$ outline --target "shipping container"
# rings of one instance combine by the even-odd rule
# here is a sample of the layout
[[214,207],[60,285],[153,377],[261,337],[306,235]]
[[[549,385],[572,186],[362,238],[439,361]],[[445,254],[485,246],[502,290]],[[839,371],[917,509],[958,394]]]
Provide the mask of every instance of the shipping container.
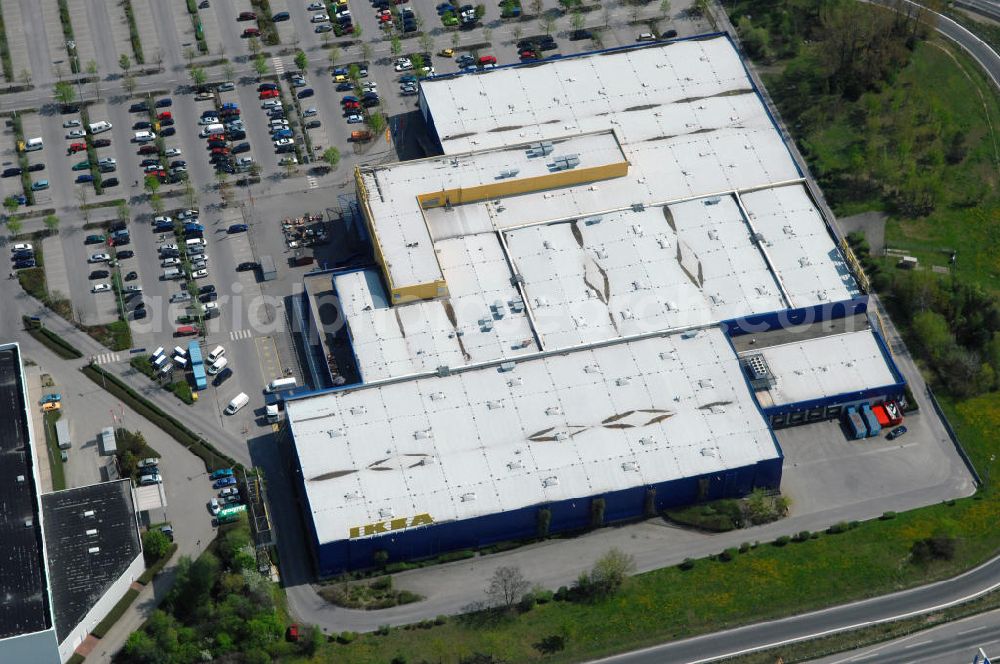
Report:
[[866,403],[861,405],[860,411],[868,432],[868,436],[876,436],[880,433],[882,428],[874,414],[869,404]]
[[881,427],[887,427],[890,423],[890,419],[884,406],[880,404],[872,406],[872,411]]
[[845,412],[845,423],[849,433],[855,440],[865,438],[867,432],[862,418],[859,414],[854,406],[848,406]]
[[893,401],[886,401],[883,405],[889,418],[889,426],[897,426],[903,422],[902,410],[897,402]]
[[100,443],[100,453],[103,455],[109,455],[114,454],[117,450],[115,432],[110,426],[102,429],[99,439]]
[[64,450],[72,447],[69,429],[69,422],[65,419],[61,419],[56,422],[56,435],[59,449]]
[[261,277],[262,281],[268,281],[276,279],[276,268],[273,259],[269,254],[261,257],[260,261]]

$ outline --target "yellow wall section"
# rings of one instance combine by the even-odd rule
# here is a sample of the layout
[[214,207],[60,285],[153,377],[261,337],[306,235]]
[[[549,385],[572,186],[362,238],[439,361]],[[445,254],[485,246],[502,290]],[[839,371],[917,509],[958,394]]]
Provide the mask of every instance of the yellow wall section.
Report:
[[576,185],[626,176],[628,172],[628,161],[587,168],[578,168],[531,177],[506,179],[486,184],[471,187],[445,190],[419,195],[418,199],[423,209],[472,203],[492,199]]

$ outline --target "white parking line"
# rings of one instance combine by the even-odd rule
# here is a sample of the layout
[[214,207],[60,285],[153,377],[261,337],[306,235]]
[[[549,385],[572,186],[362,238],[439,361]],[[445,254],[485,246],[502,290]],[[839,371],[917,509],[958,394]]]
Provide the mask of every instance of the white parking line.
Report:
[[284,73],[284,63],[282,59],[278,57],[273,57],[272,60],[273,68],[276,74],[280,75]]
[[252,336],[252,330],[245,329],[243,330],[235,330],[230,332],[230,336],[231,340],[236,340],[247,339]]
[[119,355],[115,353],[103,353],[95,356],[95,362],[98,364],[106,364],[119,361]]
[[307,180],[309,188],[312,189],[317,188],[319,185],[318,178],[311,176],[307,176]]

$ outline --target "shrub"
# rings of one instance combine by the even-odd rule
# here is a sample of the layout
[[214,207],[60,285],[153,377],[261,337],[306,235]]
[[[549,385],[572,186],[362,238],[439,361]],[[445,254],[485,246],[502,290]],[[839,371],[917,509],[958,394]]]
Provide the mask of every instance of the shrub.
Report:
[[165,565],[168,563],[177,549],[177,544],[171,543],[167,553],[153,564],[147,568],[139,578],[138,582],[143,585],[148,585],[156,575],[160,573]]
[[130,588],[116,605],[111,610],[103,620],[95,626],[91,633],[96,637],[100,639],[106,636],[108,630],[117,622],[139,594],[138,589]]
[[384,636],[389,634],[391,629],[389,625],[382,625],[374,632],[379,635]]
[[693,569],[695,565],[695,560],[691,558],[685,558],[678,566],[680,570],[687,571]]
[[449,618],[445,615],[439,615],[434,619],[434,623],[437,625],[443,625],[447,623],[448,619]]
[[842,521],[834,524],[827,528],[826,532],[829,534],[840,534],[846,532],[850,529],[847,522]]
[[811,536],[811,531],[801,531],[793,537],[793,541],[798,542],[803,542],[809,540]]
[[950,560],[954,557],[956,544],[955,537],[935,536],[915,541],[911,548],[911,560],[918,564],[923,564],[938,560]]
[[143,552],[147,567],[156,562],[170,551],[171,543],[169,539],[164,533],[159,530],[147,530],[142,537]]
[[723,562],[728,562],[732,560],[737,556],[738,552],[737,548],[728,548],[719,553],[718,559]]
[[591,502],[591,528],[597,528],[602,526],[604,522],[605,507],[606,507],[604,498],[594,498]]
[[565,586],[560,586],[557,590],[554,595],[554,599],[557,601],[564,601],[569,599],[569,589]]
[[22,319],[24,323],[26,331],[34,338],[48,348],[62,359],[76,359],[81,358],[83,354],[57,334],[24,316]]
[[743,542],[740,546],[738,550],[741,554],[749,552],[751,548],[751,546],[749,542]]
[[174,383],[171,387],[171,391],[182,401],[187,404],[193,404],[194,400],[192,391],[190,386],[186,380],[182,380]]
[[523,613],[530,611],[535,605],[537,600],[533,593],[530,592],[523,595],[521,599],[518,603],[518,610]]
[[787,545],[792,539],[788,536],[780,536],[774,541],[774,545],[778,547],[782,547]]
[[886,511],[878,518],[881,520],[890,520],[896,517],[896,511]]
[[436,559],[440,563],[444,563],[467,559],[476,556],[475,551],[469,549],[465,549],[446,553],[441,555]]
[[551,511],[547,508],[542,508],[538,510],[537,517],[537,530],[538,536],[543,538],[548,536],[551,520]]
[[352,642],[356,639],[357,635],[355,632],[349,631],[342,631],[336,638],[337,642],[343,644],[348,644]]
[[532,594],[534,597],[537,604],[545,604],[550,602],[553,600],[554,594],[551,590],[539,588],[533,591]]

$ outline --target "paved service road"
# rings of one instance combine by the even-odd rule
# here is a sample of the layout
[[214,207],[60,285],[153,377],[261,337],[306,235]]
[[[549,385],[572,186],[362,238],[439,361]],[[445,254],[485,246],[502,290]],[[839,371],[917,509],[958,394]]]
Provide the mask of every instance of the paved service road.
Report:
[[863,664],[939,664],[971,663],[981,647],[989,657],[1000,655],[1000,611],[991,611],[922,631],[895,640],[813,661],[813,664],[844,664],[848,662]]

